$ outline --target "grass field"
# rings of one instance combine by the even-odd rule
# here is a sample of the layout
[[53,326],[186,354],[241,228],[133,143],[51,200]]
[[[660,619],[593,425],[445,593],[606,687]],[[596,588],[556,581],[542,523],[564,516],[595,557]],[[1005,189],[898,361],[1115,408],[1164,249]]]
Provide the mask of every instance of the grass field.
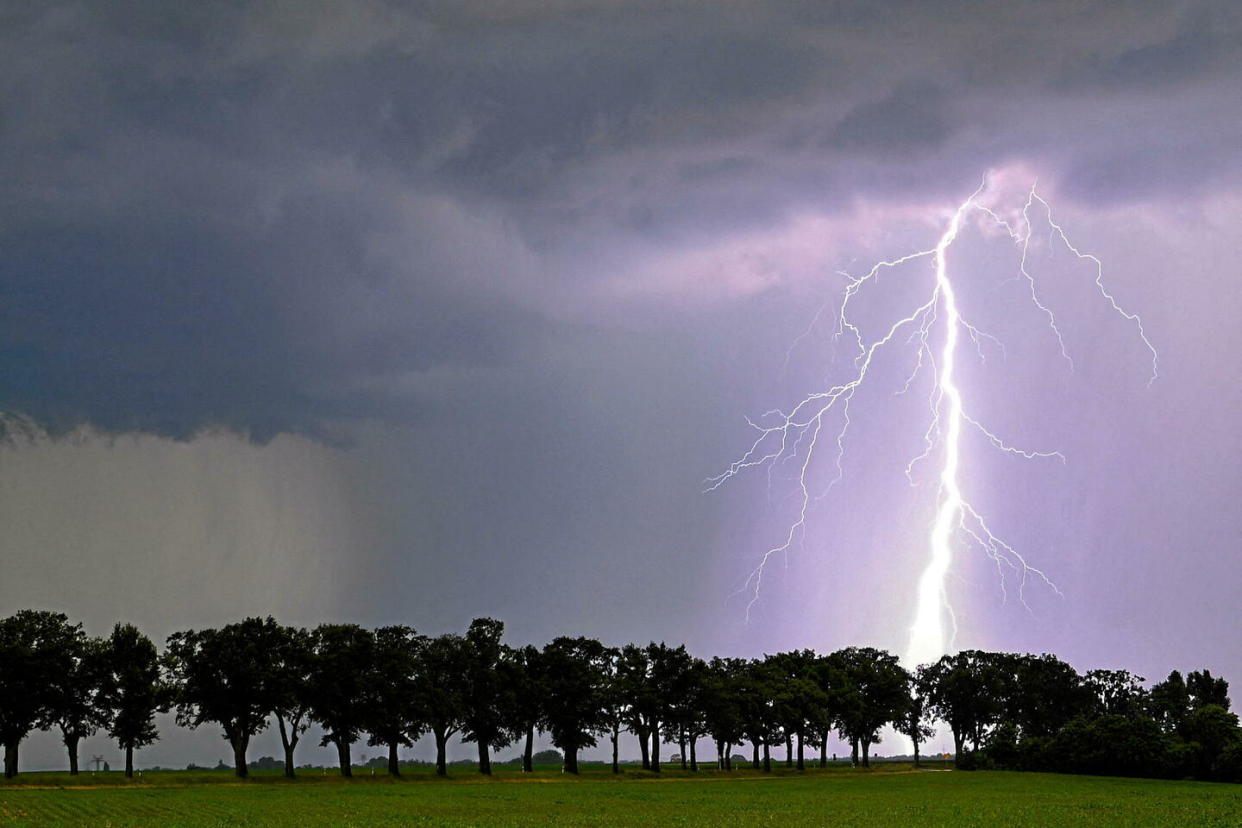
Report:
[[605,768],[587,767],[580,779],[567,778],[551,767],[528,776],[501,767],[493,780],[482,779],[463,768],[447,781],[437,780],[425,769],[414,770],[399,782],[368,774],[348,780],[312,771],[293,783],[266,772],[239,783],[223,772],[149,772],[130,782],[117,773],[98,776],[30,773],[0,784],[0,825],[179,826],[441,825],[572,826],[750,825],[925,826],[1069,826],[1073,825],[1242,826],[1242,785],[991,772],[915,771],[895,764],[867,772],[841,768],[795,774],[781,770],[768,776],[750,771],[685,773],[671,770],[660,778],[635,770],[615,779]]

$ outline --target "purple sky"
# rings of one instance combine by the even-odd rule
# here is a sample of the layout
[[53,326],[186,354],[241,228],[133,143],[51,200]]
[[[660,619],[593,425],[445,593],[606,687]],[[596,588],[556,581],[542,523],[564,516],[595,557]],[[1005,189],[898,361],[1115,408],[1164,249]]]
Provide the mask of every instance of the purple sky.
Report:
[[[972,321],[1005,341],[1008,359],[962,354],[971,410],[1015,444],[1063,451],[1069,462],[1018,462],[968,438],[963,479],[996,529],[1057,583],[1065,597],[1032,587],[1029,611],[1002,601],[995,571],[979,552],[960,548],[951,586],[963,646],[1055,652],[1082,669],[1123,666],[1149,677],[1207,666],[1242,687],[1242,649],[1238,648],[1242,298],[1234,248],[1242,212],[1242,11],[1232,2],[785,2],[702,4],[551,0],[505,4],[257,3],[175,10],[160,2],[0,4],[0,400],[7,436],[0,461],[0,613],[31,605],[64,610],[100,634],[116,619],[134,620],[154,635],[263,612],[304,625],[337,618],[445,631],[487,614],[505,619],[514,642],[582,632],[608,641],[683,640],[702,655],[870,644],[902,652],[934,502],[930,469],[916,488],[902,474],[925,426],[925,395],[895,397],[914,353],[895,351],[857,402],[840,484],[811,510],[804,542],[776,562],[747,626],[735,590],[791,519],[788,482],[753,473],[705,496],[702,480],[724,469],[749,442],[744,417],[794,403],[844,369],[822,324],[785,355],[824,303],[839,300],[847,272],[934,244],[949,213],[990,169],[1018,193],[1036,179],[1074,242],[1100,257],[1117,300],[1142,316],[1161,361],[1161,377],[1148,389],[1149,356],[1131,328],[1093,294],[1089,267],[1040,247],[1035,265],[1077,365],[1072,374],[1018,282],[1014,245],[972,227],[951,259]],[[860,313],[877,325],[926,283],[916,268],[888,276]],[[217,740],[169,733],[146,762],[215,761]],[[59,761],[49,740],[32,747],[31,761]]]

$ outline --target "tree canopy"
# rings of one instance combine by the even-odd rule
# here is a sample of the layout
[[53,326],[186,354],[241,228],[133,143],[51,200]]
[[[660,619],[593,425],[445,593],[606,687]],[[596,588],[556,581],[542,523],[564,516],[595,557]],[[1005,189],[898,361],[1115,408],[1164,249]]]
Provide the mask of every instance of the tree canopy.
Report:
[[507,645],[501,621],[477,617],[463,634],[419,635],[412,627],[323,624],[309,632],[256,616],[219,627],[170,634],[162,658],[153,642],[131,624],[117,624],[107,639],[93,639],[62,613],[25,610],[0,620],[0,738],[4,740],[7,776],[18,773],[18,745],[32,729],[59,729],[74,771],[79,740],[105,728],[125,752],[127,773],[133,775],[133,752],[158,738],[154,714],[175,707],[178,726],[218,725],[233,749],[235,772],[246,776],[248,741],[274,721],[281,733],[286,775],[294,774],[294,751],[309,722],[319,723],[325,744],[335,745],[342,775],[352,774],[351,745],[361,738],[388,749],[388,773],[401,774],[400,752],[428,733],[435,741],[437,773],[448,774],[447,741],[457,734],[476,745],[479,773],[491,772],[491,752],[519,740],[524,770],[532,767],[536,734],[542,731],[561,752],[564,771],[577,774],[581,752],[607,738],[614,772],[620,772],[620,743],[626,731],[637,739],[644,769],[660,773],[662,744],[676,745],[675,761],[696,772],[701,742],[714,743],[716,767],[732,771],[735,747],[748,743],[753,767],[770,771],[774,749],[791,768],[805,769],[812,749],[824,766],[834,733],[849,747],[851,761],[866,767],[880,738],[891,728],[911,739],[917,763],[920,745],[940,722],[952,732],[957,766],[1242,781],[1242,730],[1232,709],[1226,681],[1207,670],[1176,671],[1154,685],[1122,669],[1094,669],[1082,674],[1056,656],[963,650],[908,672],[893,654],[871,647],[847,647],[827,654],[798,649],[752,658],[697,658],[682,645],[654,642],[613,647],[587,637],[558,637],[543,647]]

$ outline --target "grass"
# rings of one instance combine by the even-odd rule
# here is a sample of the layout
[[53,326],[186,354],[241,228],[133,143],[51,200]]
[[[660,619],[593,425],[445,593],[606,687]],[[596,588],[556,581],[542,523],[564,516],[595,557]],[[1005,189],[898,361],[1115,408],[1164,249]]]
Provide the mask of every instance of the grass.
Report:
[[483,779],[462,767],[446,782],[420,767],[398,782],[366,772],[352,780],[312,771],[291,782],[274,773],[258,773],[243,783],[222,772],[149,772],[130,782],[118,774],[72,776],[32,772],[0,785],[0,825],[185,826],[438,825],[573,826],[720,825],[962,826],[1149,825],[1242,826],[1242,785],[994,772],[917,772],[896,763],[866,772],[841,766],[798,774],[782,769],[768,776],[752,771],[684,773],[674,769],[658,777],[632,769],[616,779],[604,768],[588,766],[580,779],[567,778],[551,767],[526,776],[508,767],[498,768],[495,779]]

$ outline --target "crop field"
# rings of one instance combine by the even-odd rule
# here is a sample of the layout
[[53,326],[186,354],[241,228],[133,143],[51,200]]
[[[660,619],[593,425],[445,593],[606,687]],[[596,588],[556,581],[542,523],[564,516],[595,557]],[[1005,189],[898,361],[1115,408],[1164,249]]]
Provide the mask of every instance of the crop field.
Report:
[[994,772],[920,771],[896,765],[865,772],[842,767],[796,774],[782,769],[768,776],[751,771],[685,773],[674,769],[658,777],[634,769],[615,779],[605,768],[587,767],[580,779],[568,778],[549,767],[529,776],[501,767],[494,779],[483,779],[462,768],[447,780],[438,780],[425,768],[414,769],[397,782],[365,772],[351,781],[315,770],[290,783],[276,774],[258,773],[249,781],[236,781],[224,772],[149,772],[129,782],[119,774],[70,776],[30,772],[0,785],[0,825],[181,826],[439,825],[570,826],[751,825],[1050,826],[1065,825],[1242,826],[1242,785]]

